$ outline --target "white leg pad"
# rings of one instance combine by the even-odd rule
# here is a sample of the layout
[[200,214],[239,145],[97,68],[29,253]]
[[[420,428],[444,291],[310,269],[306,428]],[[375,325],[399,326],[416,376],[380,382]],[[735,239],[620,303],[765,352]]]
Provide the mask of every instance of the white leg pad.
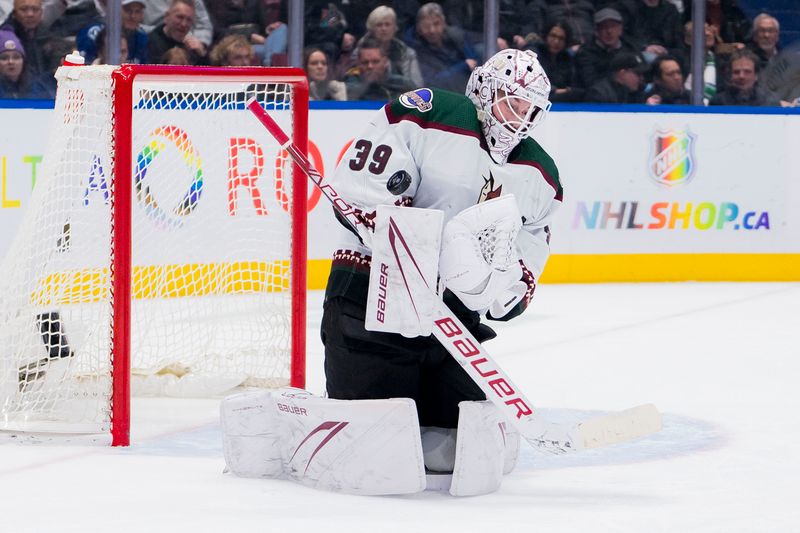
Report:
[[286,389],[278,391],[239,394],[225,399],[221,407],[224,451],[228,469],[235,474],[248,477],[276,477],[290,479],[311,487],[347,493],[371,495],[415,493],[425,489],[425,475],[419,426],[414,401],[409,399],[343,401],[320,398],[298,389]]
[[508,431],[510,425],[505,421],[497,408],[490,402],[465,401],[459,404],[459,418],[455,462],[449,493],[454,496],[473,496],[491,493],[499,489],[505,470],[510,471],[515,465],[519,447],[519,435]]

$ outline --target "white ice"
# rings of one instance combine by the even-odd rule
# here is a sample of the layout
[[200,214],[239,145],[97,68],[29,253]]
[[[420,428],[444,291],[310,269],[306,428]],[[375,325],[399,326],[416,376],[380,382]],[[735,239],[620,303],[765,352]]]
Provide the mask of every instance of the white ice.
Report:
[[[243,479],[224,475],[217,414],[219,400],[134,399],[132,446],[127,449],[63,442],[36,443],[4,440],[0,447],[0,532],[273,532],[509,532],[800,532],[800,416],[800,283],[684,283],[666,284],[542,285],[527,316],[498,327],[500,337],[486,346],[547,418],[570,420],[653,401],[665,415],[663,432],[628,444],[559,457],[545,455],[525,446],[518,466],[496,494],[459,500],[437,491],[402,497],[360,497],[322,492],[284,481]],[[312,293],[309,304],[308,388],[317,394],[325,390],[319,336],[321,293]]]

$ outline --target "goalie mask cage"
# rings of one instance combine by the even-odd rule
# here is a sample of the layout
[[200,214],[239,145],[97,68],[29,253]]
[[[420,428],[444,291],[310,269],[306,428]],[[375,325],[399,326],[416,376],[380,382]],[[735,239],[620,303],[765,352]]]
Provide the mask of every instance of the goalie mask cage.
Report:
[[306,258],[306,178],[244,105],[251,95],[270,112],[304,152],[307,144],[308,88],[303,70],[288,68],[217,68],[125,65],[60,67],[54,121],[26,214],[0,269],[0,430],[18,432],[110,433],[113,446],[129,444],[131,388],[147,393],[190,396],[213,396],[238,385],[267,387],[304,386]]

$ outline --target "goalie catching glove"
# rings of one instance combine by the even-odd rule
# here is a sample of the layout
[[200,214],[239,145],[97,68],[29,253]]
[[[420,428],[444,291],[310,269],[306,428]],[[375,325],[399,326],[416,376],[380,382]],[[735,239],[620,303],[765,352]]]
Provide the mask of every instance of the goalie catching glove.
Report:
[[493,318],[501,318],[522,300],[528,288],[522,280],[522,270],[515,242],[521,227],[521,216],[513,195],[505,195],[468,208],[455,216],[445,225],[439,264],[440,283],[453,292],[467,308],[482,313],[488,311]]

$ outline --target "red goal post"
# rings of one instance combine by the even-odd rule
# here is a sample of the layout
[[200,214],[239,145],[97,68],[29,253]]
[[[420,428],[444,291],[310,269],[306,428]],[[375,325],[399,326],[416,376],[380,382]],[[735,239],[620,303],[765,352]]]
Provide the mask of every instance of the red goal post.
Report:
[[305,380],[306,216],[307,180],[250,114],[244,103],[252,95],[282,119],[299,148],[307,149],[308,86],[303,70],[291,68],[219,68],[142,65],[61,67],[53,128],[38,182],[20,231],[0,270],[0,366],[0,431],[109,432],[113,446],[130,443],[130,398],[133,387],[151,394],[165,381],[168,395],[217,395],[230,386],[303,386]]

